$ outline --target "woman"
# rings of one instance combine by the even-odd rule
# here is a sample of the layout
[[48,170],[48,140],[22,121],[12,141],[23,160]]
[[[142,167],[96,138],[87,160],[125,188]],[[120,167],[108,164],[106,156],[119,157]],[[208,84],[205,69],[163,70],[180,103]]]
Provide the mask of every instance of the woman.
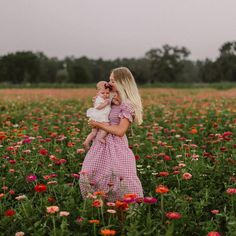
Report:
[[135,194],[139,197],[143,197],[143,191],[141,183],[137,175],[135,157],[131,149],[129,149],[127,138],[125,134],[130,125],[133,121],[138,124],[142,124],[142,104],[138,89],[132,74],[127,67],[121,67],[113,70],[110,75],[110,84],[113,92],[117,94],[117,98],[120,103],[119,105],[112,105],[109,117],[110,125],[103,124],[95,121],[89,121],[90,125],[95,128],[102,129],[108,133],[105,139],[106,143],[102,143],[95,139],[84,160],[80,177],[80,187],[82,195],[84,199],[91,193],[98,191],[104,192],[107,196],[108,201],[122,200],[124,194]]

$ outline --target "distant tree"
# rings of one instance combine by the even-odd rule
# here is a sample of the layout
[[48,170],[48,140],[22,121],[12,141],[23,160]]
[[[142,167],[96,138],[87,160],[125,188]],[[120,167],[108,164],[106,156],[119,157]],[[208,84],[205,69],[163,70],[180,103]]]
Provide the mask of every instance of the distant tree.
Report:
[[183,68],[183,60],[191,53],[184,47],[180,48],[176,47],[173,47],[166,44],[161,48],[163,49],[156,48],[158,49],[152,49],[145,54],[150,63],[150,68],[152,72],[152,82],[174,82],[176,81],[178,76],[181,72]]
[[218,58],[216,60],[217,67],[219,68],[220,80],[223,81],[227,81],[236,82],[236,41],[232,41],[234,42],[227,42],[222,45],[219,50],[220,54]]
[[21,52],[11,53],[2,57],[1,56],[0,71],[1,81],[13,83],[23,83],[21,82],[28,83],[26,82],[32,83],[38,80],[39,72],[40,71],[38,57],[34,53],[27,51],[25,52]]

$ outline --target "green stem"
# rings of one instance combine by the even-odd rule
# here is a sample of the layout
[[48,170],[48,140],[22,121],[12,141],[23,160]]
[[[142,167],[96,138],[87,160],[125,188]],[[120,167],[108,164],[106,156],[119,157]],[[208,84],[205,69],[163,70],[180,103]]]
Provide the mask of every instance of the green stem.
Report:
[[161,195],[161,205],[162,219],[162,224],[164,221],[164,197],[165,196]]
[[94,236],[96,236],[96,224],[94,222],[93,227],[93,232]]
[[56,236],[56,231],[55,218],[56,217],[52,216],[53,226],[53,235]]

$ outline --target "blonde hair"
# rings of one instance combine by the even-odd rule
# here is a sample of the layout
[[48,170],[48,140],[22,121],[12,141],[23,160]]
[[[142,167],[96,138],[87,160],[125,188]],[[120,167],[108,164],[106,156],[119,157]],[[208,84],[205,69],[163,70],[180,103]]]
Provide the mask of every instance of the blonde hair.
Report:
[[139,125],[142,123],[143,119],[142,120],[143,114],[143,110],[141,98],[134,78],[132,74],[128,68],[124,67],[120,67],[112,70],[111,72],[114,78],[116,85],[117,90],[121,98],[122,102],[126,102],[127,101],[131,102],[132,105],[135,113],[134,121]]

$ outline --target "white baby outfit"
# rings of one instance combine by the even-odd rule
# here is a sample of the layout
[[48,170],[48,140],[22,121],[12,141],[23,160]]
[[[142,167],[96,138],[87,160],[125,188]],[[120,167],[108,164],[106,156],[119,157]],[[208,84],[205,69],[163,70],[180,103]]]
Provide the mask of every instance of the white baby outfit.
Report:
[[100,104],[105,102],[105,101],[102,97],[98,96],[97,96],[95,100],[94,107],[88,109],[86,114],[87,116],[88,117],[95,121],[102,122],[109,122],[108,116],[111,110],[111,108],[110,104],[109,104],[103,108],[99,110],[100,109],[96,109]]

